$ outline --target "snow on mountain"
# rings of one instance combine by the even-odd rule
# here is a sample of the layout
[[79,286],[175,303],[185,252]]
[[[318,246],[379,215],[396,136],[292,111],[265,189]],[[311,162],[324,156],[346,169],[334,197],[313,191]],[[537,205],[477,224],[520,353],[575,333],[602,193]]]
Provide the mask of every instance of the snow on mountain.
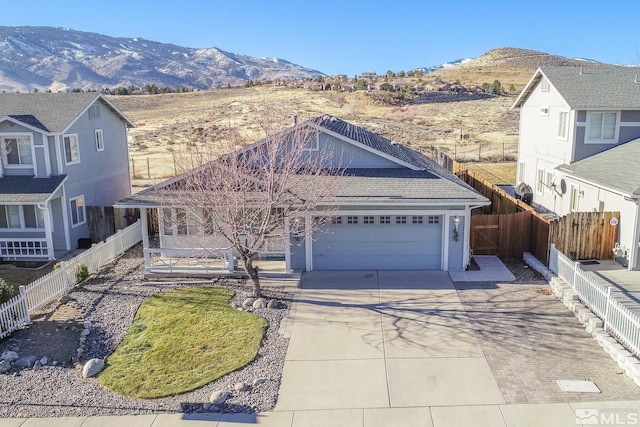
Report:
[[217,48],[188,48],[139,38],[116,38],[95,33],[81,32],[66,28],[48,27],[0,27],[0,90],[5,91],[55,90],[112,88],[131,85],[141,87],[147,84],[155,84],[160,87],[167,86],[176,88],[182,86],[203,89],[230,84],[237,85],[249,80],[274,79],[315,78],[323,73],[276,58],[259,58],[226,52]]
[[449,68],[457,66],[464,64],[473,60],[473,58],[464,57],[466,58],[459,59],[454,61],[448,62],[438,65],[423,67],[418,68],[415,70],[421,70],[425,74],[432,73],[442,69]]

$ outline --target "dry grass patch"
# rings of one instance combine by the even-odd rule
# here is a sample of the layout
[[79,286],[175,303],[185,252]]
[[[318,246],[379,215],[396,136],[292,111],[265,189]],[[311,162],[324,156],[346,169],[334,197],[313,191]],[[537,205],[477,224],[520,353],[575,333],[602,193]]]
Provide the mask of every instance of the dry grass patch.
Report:
[[475,163],[465,164],[468,170],[481,176],[492,184],[499,185],[516,185],[516,172],[517,162],[503,162],[501,163]]
[[158,398],[187,392],[198,388],[248,364],[256,357],[267,326],[266,320],[255,314],[237,310],[228,304],[233,292],[224,288],[194,287],[159,293],[145,300],[139,308],[133,323],[115,352],[107,358],[105,370],[99,376],[100,383],[106,388],[128,397],[149,398]]

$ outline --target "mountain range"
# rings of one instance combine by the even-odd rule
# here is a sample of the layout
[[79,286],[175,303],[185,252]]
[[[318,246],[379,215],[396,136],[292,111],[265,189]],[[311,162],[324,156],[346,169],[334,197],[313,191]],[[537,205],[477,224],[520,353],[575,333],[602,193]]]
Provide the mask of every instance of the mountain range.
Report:
[[0,27],[0,91],[63,90],[112,88],[131,85],[141,87],[147,84],[176,88],[183,86],[199,89],[242,84],[250,80],[262,80],[314,78],[324,73],[277,58],[260,58],[226,52],[217,48],[189,48],[137,38],[121,38],[57,27],[22,27]]

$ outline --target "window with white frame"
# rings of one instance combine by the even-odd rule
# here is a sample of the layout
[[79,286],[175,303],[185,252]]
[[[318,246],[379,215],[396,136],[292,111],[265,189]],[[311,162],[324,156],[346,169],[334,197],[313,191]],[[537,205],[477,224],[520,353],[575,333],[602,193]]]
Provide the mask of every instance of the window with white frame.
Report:
[[587,116],[587,137],[585,142],[600,143],[614,143],[617,141],[618,121],[618,112],[589,112]]
[[553,173],[552,171],[548,171],[546,172],[545,181],[545,187],[546,185],[547,189],[551,189],[551,187],[553,183],[553,177],[554,179]]
[[342,217],[340,216],[333,216],[335,217],[331,217],[331,224],[335,225],[339,225],[342,224]]
[[421,216],[412,216],[412,224],[423,224],[423,217]]
[[520,162],[518,168],[519,166],[518,173],[518,178],[519,182],[524,182],[525,176],[525,172],[526,168],[525,166],[525,162]]
[[21,137],[13,136],[11,137],[2,137],[0,140],[0,147],[2,150],[5,167],[18,167],[26,165],[32,165],[33,163],[31,141],[31,137]]
[[390,224],[391,222],[391,217],[389,216],[380,216],[379,219],[379,223],[382,224]]
[[543,192],[544,184],[544,170],[542,169],[538,169],[537,171],[536,190],[539,194]]
[[96,150],[99,151],[103,151],[104,149],[103,132],[101,129],[97,129],[96,131],[95,129],[95,134]]
[[319,149],[319,135],[314,135],[316,136],[310,136],[308,141],[305,142],[304,151],[318,151]]
[[375,224],[375,217],[373,216],[364,216],[363,219],[363,224]]
[[558,131],[557,135],[559,139],[567,140],[568,136],[568,131],[569,113],[567,112],[560,112],[559,114]]
[[579,191],[579,187],[574,185],[571,185],[570,200],[570,211],[574,212],[578,210],[580,193]]
[[357,224],[358,224],[358,217],[356,216],[347,216],[347,224],[352,224],[350,225]]
[[89,106],[88,115],[90,120],[100,118],[100,113],[101,113],[100,109],[100,105],[96,103],[90,107]]
[[396,216],[396,224],[406,224],[407,222],[407,217],[405,216]]
[[21,206],[17,205],[4,205],[0,207],[0,229],[45,229],[44,216],[42,210],[33,205],[25,205]]
[[65,157],[65,164],[68,165],[78,163],[80,162],[79,146],[77,134],[72,135],[66,135],[63,137]]
[[541,91],[544,92],[549,92],[550,88],[550,82],[544,77],[542,77],[540,84]]
[[69,200],[71,216],[72,220],[72,224],[74,227],[86,223],[86,214],[85,209],[84,196],[82,195],[77,197],[76,197]]
[[429,216],[428,219],[428,223],[431,224],[439,224],[440,222],[440,216]]

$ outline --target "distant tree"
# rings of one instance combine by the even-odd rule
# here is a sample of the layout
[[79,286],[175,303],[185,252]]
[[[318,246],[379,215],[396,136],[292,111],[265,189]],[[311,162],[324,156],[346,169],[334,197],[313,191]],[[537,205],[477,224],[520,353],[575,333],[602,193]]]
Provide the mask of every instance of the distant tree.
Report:
[[317,76],[315,80],[316,82],[320,83],[324,83],[325,80],[323,76]]
[[144,87],[144,91],[148,94],[157,94],[158,92],[158,88],[156,84],[146,84]]
[[423,70],[419,69],[417,71],[416,69],[414,73],[415,77],[416,77],[420,78],[424,76],[424,74]]
[[364,79],[359,79],[356,84],[356,89],[359,90],[366,90],[368,86],[368,82]]
[[413,77],[415,74],[415,70],[411,70],[406,73],[407,77]]
[[516,93],[517,91],[516,86],[515,88],[514,84],[511,84],[509,88],[509,92],[512,93]]
[[493,93],[499,95],[503,93],[502,85],[501,84],[499,80],[495,80],[492,85],[493,89]]
[[388,79],[389,78],[395,77],[395,73],[392,70],[388,70],[385,75]]
[[397,76],[401,78],[405,77],[406,74],[404,70],[402,70],[398,72],[397,75]]

